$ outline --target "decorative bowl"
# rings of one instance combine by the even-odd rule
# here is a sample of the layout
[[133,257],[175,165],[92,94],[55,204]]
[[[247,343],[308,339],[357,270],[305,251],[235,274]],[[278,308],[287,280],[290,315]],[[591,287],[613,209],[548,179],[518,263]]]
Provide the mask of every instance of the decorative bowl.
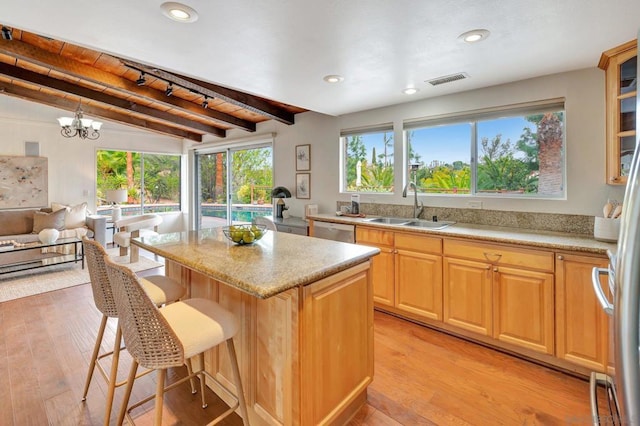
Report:
[[261,239],[268,230],[265,225],[257,225],[237,225],[227,226],[222,228],[224,235],[235,244],[242,245],[252,244]]

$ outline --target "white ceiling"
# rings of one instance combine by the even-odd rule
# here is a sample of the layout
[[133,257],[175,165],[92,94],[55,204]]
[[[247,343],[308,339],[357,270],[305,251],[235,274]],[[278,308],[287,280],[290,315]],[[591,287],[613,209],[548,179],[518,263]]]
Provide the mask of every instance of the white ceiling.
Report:
[[[159,9],[164,0],[65,0],[53,1],[31,0],[0,0],[1,20],[4,24],[136,60],[222,85],[326,114],[338,115],[514,81],[542,75],[596,66],[602,51],[636,38],[640,23],[640,1],[634,0],[366,0],[183,0],[200,13],[198,21],[191,24],[176,23],[165,17]],[[488,29],[492,34],[485,41],[471,45],[456,40],[459,34],[477,28]],[[434,88],[424,80],[466,71],[470,78]],[[339,84],[330,85],[321,79],[328,74],[341,74],[345,80]],[[409,97],[401,92],[408,85],[421,90]]]

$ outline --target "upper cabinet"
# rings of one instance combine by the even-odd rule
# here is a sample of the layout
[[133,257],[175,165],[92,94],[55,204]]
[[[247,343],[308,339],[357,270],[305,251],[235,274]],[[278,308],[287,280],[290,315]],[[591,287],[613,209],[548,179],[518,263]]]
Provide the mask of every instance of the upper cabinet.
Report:
[[605,51],[601,56],[598,67],[606,71],[606,117],[607,175],[606,179],[608,184],[626,184],[636,141],[636,128],[637,62],[637,40],[633,40],[620,46]]

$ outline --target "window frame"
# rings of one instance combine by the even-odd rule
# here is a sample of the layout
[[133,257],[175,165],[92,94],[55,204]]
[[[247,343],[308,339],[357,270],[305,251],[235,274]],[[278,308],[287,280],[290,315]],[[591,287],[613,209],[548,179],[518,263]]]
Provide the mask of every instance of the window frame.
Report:
[[386,195],[392,195],[396,192],[395,183],[397,170],[395,166],[395,155],[391,163],[393,180],[392,190],[387,192],[371,191],[354,191],[348,189],[347,150],[347,137],[360,136],[374,134],[384,134],[389,133],[393,136],[392,149],[392,154],[395,154],[396,139],[393,123],[385,123],[364,127],[345,129],[341,130],[339,139],[340,149],[339,168],[340,166],[339,193],[346,194],[359,194]]
[[[484,198],[534,200],[567,200],[567,150],[566,127],[566,106],[564,97],[546,100],[458,113],[446,114],[424,118],[407,120],[403,121],[403,172],[402,179],[405,186],[410,182],[409,143],[407,135],[409,131],[419,129],[468,123],[470,127],[470,160],[471,178],[469,194],[456,194],[417,192],[422,196],[446,196],[455,198],[466,197],[480,197]],[[478,135],[477,126],[479,122],[514,117],[523,117],[529,115],[552,112],[562,112],[563,116],[562,127],[562,148],[561,152],[562,178],[562,192],[558,195],[546,194],[542,195],[527,193],[523,194],[487,192],[478,192]]]
[[[185,155],[180,153],[153,152],[149,151],[101,147],[97,147],[95,151],[96,165],[95,173],[96,179],[96,206],[95,206],[97,214],[109,214],[112,208],[110,205],[106,209],[104,204],[99,204],[99,200],[97,196],[98,190],[97,184],[98,162],[98,153],[102,151],[111,152],[129,152],[140,155],[139,162],[134,167],[139,167],[139,180],[141,193],[144,193],[145,183],[145,155],[150,156],[166,156],[177,157],[179,160],[179,168],[177,172],[179,179],[177,202],[178,205],[177,210],[171,210],[170,213],[183,213],[184,172],[185,166]],[[143,197],[141,197],[139,208],[133,215],[140,214],[145,214],[146,204]],[[123,217],[131,215],[130,213],[126,214],[123,213]]]

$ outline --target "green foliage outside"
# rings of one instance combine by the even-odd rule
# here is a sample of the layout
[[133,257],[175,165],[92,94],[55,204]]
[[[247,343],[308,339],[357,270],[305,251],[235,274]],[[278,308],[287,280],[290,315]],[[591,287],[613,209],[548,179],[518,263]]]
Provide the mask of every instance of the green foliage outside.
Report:
[[[393,158],[393,135],[390,133],[383,133],[383,152],[379,154],[376,151],[375,146],[372,150],[371,158],[367,159],[367,150],[361,135],[348,136],[345,143],[346,155],[346,187],[347,191],[361,192],[393,192],[394,179]],[[360,185],[357,185],[357,166],[359,161],[360,162],[361,178]]]
[[[515,145],[509,140],[503,141],[502,135],[498,134],[490,140],[486,138],[482,138],[479,144],[477,175],[477,192],[512,192],[526,194],[538,194],[539,163],[538,158],[540,147],[538,135],[526,126]],[[452,164],[441,164],[434,167],[426,167],[420,160],[419,156],[414,155],[411,145],[411,131],[408,135],[410,163],[420,165],[415,173],[420,192],[431,193],[470,193],[471,185],[471,165],[458,160]],[[524,117],[528,121],[538,125],[544,116],[541,114]],[[562,112],[553,114],[560,118],[558,125],[562,125]]]
[[[231,203],[236,204],[251,204],[251,190],[253,186],[253,201],[259,203],[271,203],[270,191],[273,186],[272,153],[272,148],[252,149],[232,151],[231,187],[233,190]],[[226,153],[216,153],[212,154],[199,156],[201,195],[201,202],[225,204],[226,200],[227,175],[226,168]]]
[[[97,197],[99,206],[106,204],[106,191],[114,189],[127,189],[130,203],[138,203],[142,201],[146,204],[175,203],[180,203],[180,155],[166,155],[144,154],[133,152],[98,150],[97,155]],[[144,161],[144,188],[141,177],[142,161]],[[144,200],[140,200],[143,193]]]

